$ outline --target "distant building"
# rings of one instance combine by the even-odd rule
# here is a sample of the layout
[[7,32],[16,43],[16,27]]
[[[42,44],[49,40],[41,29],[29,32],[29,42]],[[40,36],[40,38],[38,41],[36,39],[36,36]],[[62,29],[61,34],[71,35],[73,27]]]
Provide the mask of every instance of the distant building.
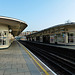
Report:
[[26,35],[29,35],[37,32],[39,31],[28,31],[24,32],[21,32],[21,34],[15,38],[19,39],[17,40],[27,40],[26,37]]
[[27,32],[23,32],[18,36],[24,36],[32,34],[37,32],[39,31],[25,31]]

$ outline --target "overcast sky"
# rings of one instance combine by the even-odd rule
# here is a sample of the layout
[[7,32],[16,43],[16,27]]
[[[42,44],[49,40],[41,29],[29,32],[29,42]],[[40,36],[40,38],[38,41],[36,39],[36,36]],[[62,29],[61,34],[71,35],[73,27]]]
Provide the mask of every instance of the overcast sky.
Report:
[[37,30],[38,31],[52,26],[64,23],[68,20],[73,21],[71,22],[75,22],[75,0],[0,0],[0,16],[5,16],[14,18],[19,19],[26,22],[28,25],[28,27],[23,31],[31,31],[35,30],[33,31]]

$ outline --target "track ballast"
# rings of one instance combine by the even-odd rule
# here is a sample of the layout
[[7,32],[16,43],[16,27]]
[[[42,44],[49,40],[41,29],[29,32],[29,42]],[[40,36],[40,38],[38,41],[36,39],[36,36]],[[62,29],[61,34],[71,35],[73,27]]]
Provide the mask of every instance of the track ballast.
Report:
[[51,68],[59,75],[75,75],[75,50],[63,48],[52,46],[44,44],[40,43],[42,44],[33,42],[25,41],[20,41],[22,40],[18,41],[23,44],[25,46],[32,52],[37,56],[47,65]]

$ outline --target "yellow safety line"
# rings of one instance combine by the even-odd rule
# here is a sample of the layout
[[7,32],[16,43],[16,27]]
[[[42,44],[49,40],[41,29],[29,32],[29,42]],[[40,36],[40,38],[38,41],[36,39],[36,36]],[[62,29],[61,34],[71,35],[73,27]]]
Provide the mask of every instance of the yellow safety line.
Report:
[[29,52],[22,44],[18,42],[24,49],[30,56],[36,63],[45,73],[47,75],[49,75],[49,73],[39,64],[36,60]]

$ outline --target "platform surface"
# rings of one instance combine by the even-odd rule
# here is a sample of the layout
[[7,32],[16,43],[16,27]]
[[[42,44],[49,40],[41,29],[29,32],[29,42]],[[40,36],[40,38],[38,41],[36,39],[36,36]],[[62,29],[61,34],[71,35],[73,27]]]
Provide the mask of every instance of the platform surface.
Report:
[[22,47],[15,41],[14,41],[8,49],[6,49],[0,50],[0,75],[41,75],[38,69],[31,60],[28,55]]
[[[51,45],[50,43],[50,46],[54,46],[64,48],[71,49],[75,50],[75,45]],[[48,43],[48,45],[49,45],[49,44]]]
[[44,44],[45,45],[58,47],[64,48],[71,49],[75,50],[75,45],[65,45],[57,44],[53,44],[41,43],[37,43],[40,44]]

